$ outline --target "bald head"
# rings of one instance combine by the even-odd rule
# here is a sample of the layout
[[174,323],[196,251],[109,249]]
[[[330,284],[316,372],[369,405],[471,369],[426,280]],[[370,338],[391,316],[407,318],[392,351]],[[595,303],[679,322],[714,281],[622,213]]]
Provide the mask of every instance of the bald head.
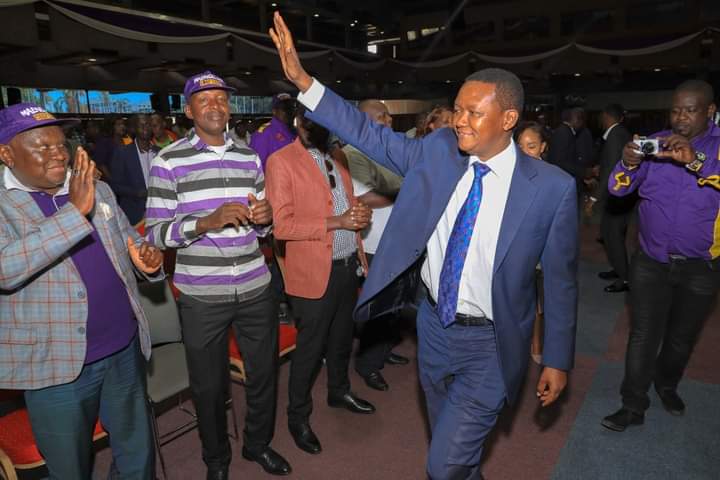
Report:
[[370,99],[360,102],[358,107],[361,112],[368,114],[375,123],[391,127],[392,125],[392,116],[390,115],[386,105],[381,101],[374,99]]

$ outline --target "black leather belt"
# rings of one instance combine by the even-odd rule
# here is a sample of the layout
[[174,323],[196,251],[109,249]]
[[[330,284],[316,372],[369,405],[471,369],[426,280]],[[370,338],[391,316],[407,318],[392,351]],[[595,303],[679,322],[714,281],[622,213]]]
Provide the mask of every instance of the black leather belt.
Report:
[[[465,314],[460,313],[456,313],[455,318],[454,324],[461,326],[471,327],[476,326],[486,326],[492,324],[491,320],[484,316],[473,316]],[[428,302],[433,309],[437,309],[437,305],[434,299],[429,295],[427,297]]]
[[332,260],[332,264],[336,266],[343,266],[345,267],[350,266],[354,267],[358,265],[358,258],[356,254],[353,254],[344,258]]

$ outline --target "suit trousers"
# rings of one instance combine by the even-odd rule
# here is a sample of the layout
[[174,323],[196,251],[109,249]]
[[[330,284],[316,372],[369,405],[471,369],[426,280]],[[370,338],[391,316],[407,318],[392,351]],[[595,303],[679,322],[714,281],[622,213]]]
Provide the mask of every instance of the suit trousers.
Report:
[[682,377],[697,338],[705,321],[712,311],[720,284],[720,258],[712,261],[699,259],[671,260],[667,263],[660,263],[639,249],[632,260],[630,280],[631,322],[625,362],[625,375],[621,388],[623,406],[640,414],[649,407],[650,401],[647,393],[653,380],[658,390],[675,390]]
[[[359,343],[355,358],[355,369],[362,376],[366,376],[383,368],[386,359],[392,351],[393,346],[401,342],[401,338],[398,326],[398,320],[396,312],[371,319],[363,325],[359,330]],[[372,258],[375,256],[371,254],[366,254],[369,267],[372,268]]]
[[354,323],[353,318],[353,310],[357,300],[359,284],[357,273],[358,263],[354,255],[349,262],[333,261],[327,288],[323,296],[318,299],[312,299],[290,296],[290,301],[296,321],[297,333],[296,348],[293,353],[290,367],[288,421],[292,425],[308,422],[313,408],[311,390],[321,367],[323,355],[325,356],[328,380],[328,396],[341,396],[350,391],[350,383],[348,369],[352,350]]
[[602,212],[601,225],[601,234],[605,251],[610,265],[617,274],[620,281],[628,281],[629,271],[629,258],[626,245],[626,241],[628,225],[633,212],[633,208],[636,202],[636,195],[621,198],[609,196],[604,203]]
[[231,450],[227,432],[226,400],[229,394],[229,360],[228,333],[231,326],[236,336],[238,347],[243,356],[246,375],[245,385],[247,409],[243,434],[244,447],[253,452],[261,452],[273,439],[277,400],[278,338],[277,302],[271,288],[267,286],[261,294],[249,300],[219,303],[202,302],[183,294],[178,298],[183,336],[189,372],[191,392],[197,413],[203,460],[210,468],[221,468],[230,464]]
[[481,478],[480,461],[485,440],[494,426],[505,403],[506,391],[499,364],[495,329],[492,323],[485,326],[462,326],[455,324],[443,328],[437,312],[426,299],[421,304],[418,313],[418,357],[420,382],[424,391],[432,436],[428,455],[427,472],[431,480],[476,480]]
[[36,390],[25,390],[25,399],[34,436],[41,454],[45,458],[50,480],[90,480],[92,476],[92,442],[95,423],[98,417],[109,435],[113,458],[110,478],[129,480],[146,480],[154,478],[155,452],[146,393],[146,378],[145,361],[140,351],[137,335],[123,350],[84,366],[79,376],[72,382]]

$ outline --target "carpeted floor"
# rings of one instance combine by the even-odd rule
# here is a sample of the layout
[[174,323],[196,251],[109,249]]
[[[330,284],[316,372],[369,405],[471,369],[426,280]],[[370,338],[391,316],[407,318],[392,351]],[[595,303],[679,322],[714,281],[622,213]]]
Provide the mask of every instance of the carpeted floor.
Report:
[[[557,405],[546,409],[539,408],[533,392],[540,368],[531,363],[522,397],[516,407],[505,411],[487,444],[483,460],[483,473],[489,480],[512,479],[601,479],[614,480],[659,479],[720,479],[720,367],[720,309],[708,321],[679,390],[688,405],[686,416],[674,417],[664,412],[653,391],[645,425],[622,433],[611,432],[600,426],[600,419],[620,406],[619,393],[628,321],[624,294],[605,294],[596,273],[607,268],[601,246],[594,241],[597,231],[596,226],[586,225],[583,229],[579,275],[580,297],[576,366],[571,375],[569,389]],[[397,351],[414,359],[408,367],[387,366],[383,372],[391,386],[389,392],[377,392],[369,388],[352,372],[353,391],[377,405],[377,414],[365,416],[329,408],[325,404],[326,386],[323,372],[314,389],[315,407],[311,422],[323,446],[323,452],[315,457],[296,449],[287,431],[286,418],[288,364],[281,365],[279,404],[275,439],[272,445],[290,461],[293,467],[292,478],[307,480],[416,480],[425,478],[424,467],[428,435],[416,372],[416,342],[410,332]],[[197,432],[193,431],[163,447],[170,479],[203,479],[205,474]],[[240,456],[241,442],[232,441],[233,457],[230,479],[253,479],[270,478],[256,464],[245,461]],[[105,478],[110,464],[110,449],[104,449],[97,455],[96,478]],[[184,417],[176,409],[160,416],[161,429],[169,428]],[[235,407],[242,425],[244,398],[242,386],[234,385]]]

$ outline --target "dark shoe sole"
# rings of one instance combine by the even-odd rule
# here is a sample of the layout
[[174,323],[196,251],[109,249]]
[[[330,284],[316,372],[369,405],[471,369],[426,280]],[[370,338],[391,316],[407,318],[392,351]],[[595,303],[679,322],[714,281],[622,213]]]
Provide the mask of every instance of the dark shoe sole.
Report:
[[337,403],[329,401],[327,403],[329,407],[333,408],[344,409],[352,413],[363,414],[371,414],[375,413],[375,409],[367,410],[358,410],[347,406],[344,402],[339,402]]
[[602,419],[601,425],[610,430],[617,432],[624,432],[628,426],[638,426],[643,425],[644,419],[637,421],[631,423],[626,426],[620,425],[608,420],[609,419]]

